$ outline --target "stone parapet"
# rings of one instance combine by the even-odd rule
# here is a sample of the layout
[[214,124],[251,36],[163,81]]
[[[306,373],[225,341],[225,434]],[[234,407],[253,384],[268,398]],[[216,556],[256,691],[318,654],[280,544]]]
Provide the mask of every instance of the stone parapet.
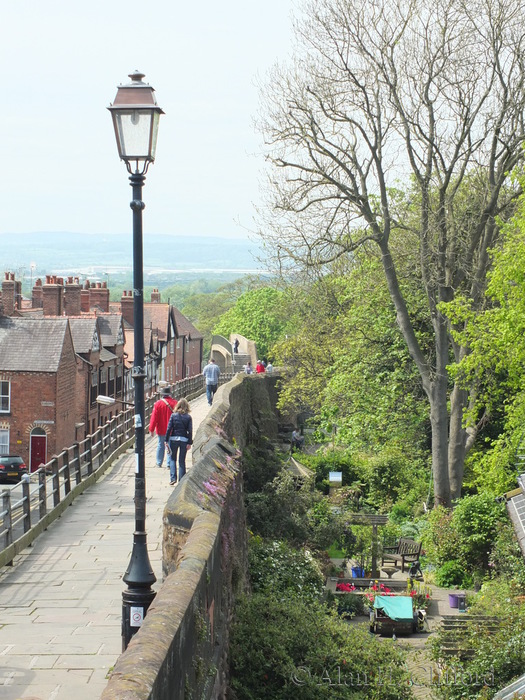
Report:
[[239,375],[218,389],[212,409],[196,434],[193,449],[193,467],[171,495],[164,512],[163,551],[164,582],[149,609],[142,626],[118,661],[101,700],[182,700],[186,697],[224,699],[227,685],[229,633],[235,597],[246,589],[247,545],[240,448],[264,435],[271,438],[277,435],[277,420],[271,400],[276,378]]

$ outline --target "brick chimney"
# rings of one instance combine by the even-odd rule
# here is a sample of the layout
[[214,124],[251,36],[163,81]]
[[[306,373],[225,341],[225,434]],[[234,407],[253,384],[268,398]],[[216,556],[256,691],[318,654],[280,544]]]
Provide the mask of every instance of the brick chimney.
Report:
[[4,280],[2,282],[2,292],[3,312],[5,316],[12,316],[16,307],[15,301],[16,289],[14,274],[9,272],[5,272]]
[[110,294],[106,281],[102,283],[98,282],[92,284],[90,290],[90,308],[98,307],[102,312],[109,312],[109,298]]
[[151,293],[151,303],[161,304],[161,295],[158,289],[156,287]]
[[43,296],[43,310],[44,316],[62,316],[63,310],[63,288],[56,276],[46,275],[46,281],[42,288]]
[[125,291],[124,289],[121,299],[121,314],[123,318],[127,323],[133,327],[134,320],[133,315],[134,300],[132,291]]
[[43,296],[42,281],[39,277],[35,282],[32,291],[32,308],[43,308]]
[[81,286],[78,278],[68,277],[64,290],[64,311],[66,316],[80,316],[81,312]]
[[89,313],[90,309],[90,284],[89,280],[86,280],[83,287],[80,292],[81,306],[81,312]]

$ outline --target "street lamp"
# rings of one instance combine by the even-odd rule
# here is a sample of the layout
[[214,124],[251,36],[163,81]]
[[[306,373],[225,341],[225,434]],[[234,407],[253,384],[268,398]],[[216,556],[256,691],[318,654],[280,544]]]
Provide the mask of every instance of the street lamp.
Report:
[[144,75],[136,71],[129,75],[132,82],[119,87],[114,101],[109,108],[112,116],[119,156],[126,164],[132,189],[132,200],[130,204],[133,214],[133,287],[134,361],[132,372],[134,383],[135,431],[135,527],[131,559],[122,580],[129,586],[123,593],[122,622],[122,646],[126,649],[132,637],[138,630],[155,595],[151,587],[156,579],[150,563],[147,549],[146,522],[145,438],[144,413],[144,382],[146,375],[144,364],[143,253],[142,212],[145,206],[142,200],[142,190],[149,165],[155,158],[159,118],[163,112],[157,104],[152,87],[142,81]]
[[132,402],[128,402],[118,399],[104,395],[99,394],[96,398],[96,402],[99,404],[108,406],[113,405],[116,403],[119,403],[126,406],[132,406],[136,405]]

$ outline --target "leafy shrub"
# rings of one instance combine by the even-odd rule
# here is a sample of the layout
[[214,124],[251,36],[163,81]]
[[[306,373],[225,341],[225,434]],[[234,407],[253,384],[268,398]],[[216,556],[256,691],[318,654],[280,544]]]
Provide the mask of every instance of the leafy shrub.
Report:
[[421,528],[422,544],[429,562],[434,565],[439,566],[450,560],[457,558],[459,543],[459,537],[452,523],[452,513],[447,509],[442,506],[437,506],[430,512],[425,520],[421,524]]
[[[437,697],[443,700],[477,700],[483,698],[492,698],[496,692],[504,687],[521,675],[525,666],[525,611],[521,605],[513,604],[508,595],[510,589],[501,581],[494,588],[494,582],[485,585],[476,597],[478,602],[472,604],[470,611],[487,615],[498,615],[499,629],[486,630],[474,622],[468,631],[468,638],[463,645],[473,654],[473,658],[464,659],[453,656],[441,669],[443,679],[447,677],[460,681],[440,684],[436,683],[433,687]],[[441,662],[441,648],[446,640],[442,638],[442,632],[438,631],[431,644],[433,659]]]
[[330,471],[340,471],[342,474],[342,482],[343,486],[349,486],[358,480],[358,471],[354,459],[347,451],[331,451],[313,456],[306,455],[302,456],[302,461],[315,472],[315,486],[326,494],[328,493],[329,483],[328,479]]
[[489,568],[494,576],[500,576],[505,578],[515,594],[523,594],[525,591],[525,564],[519,544],[510,522],[499,522],[496,529],[496,535],[490,557],[489,564]]
[[309,552],[293,548],[285,542],[266,541],[259,537],[255,537],[250,541],[248,556],[250,578],[254,592],[270,592],[278,598],[294,598],[299,597],[304,600],[316,601],[321,599],[324,591],[324,578],[317,563]]
[[452,560],[447,562],[446,562],[437,569],[435,573],[435,581],[436,585],[443,588],[458,587],[467,587],[472,583],[462,563],[456,560]]
[[299,484],[288,471],[282,470],[272,482],[267,484],[260,493],[248,494],[245,498],[248,528],[256,534],[269,539],[286,540],[299,546],[304,545],[317,550],[325,549],[338,539],[343,527],[336,516],[329,517],[326,499],[317,491],[312,489],[306,484]]
[[452,525],[458,537],[459,543],[459,552],[472,568],[488,569],[489,555],[497,535],[497,524],[506,519],[505,505],[497,501],[488,493],[475,494],[477,495],[466,496],[459,501],[453,510]]
[[[300,599],[277,599],[271,595],[258,593],[238,601],[231,633],[230,658],[230,697],[240,700],[322,700],[363,699],[399,700],[410,699],[412,695],[403,666],[405,653],[399,646],[388,640],[381,640],[369,634],[367,625],[349,625],[328,612],[325,606],[319,604],[311,605]],[[389,676],[380,676],[380,669]]]
[[351,618],[357,615],[363,615],[368,611],[368,606],[365,606],[365,600],[364,596],[351,593],[345,593],[340,595],[336,596],[336,607],[338,615],[344,619],[347,618]]

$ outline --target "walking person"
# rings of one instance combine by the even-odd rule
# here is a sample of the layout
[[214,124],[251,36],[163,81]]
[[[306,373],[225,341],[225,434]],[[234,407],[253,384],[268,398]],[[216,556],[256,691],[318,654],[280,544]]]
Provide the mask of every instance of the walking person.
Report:
[[209,362],[204,368],[202,373],[206,380],[206,392],[208,403],[211,407],[214,395],[218,387],[218,381],[220,373],[220,369],[212,357]]
[[169,420],[177,403],[175,399],[171,398],[171,388],[167,386],[160,389],[161,398],[155,402],[152,412],[149,425],[149,432],[151,436],[156,432],[158,439],[156,454],[156,467],[162,467],[165,451],[165,437]]
[[291,444],[291,451],[297,450],[301,450],[304,443],[304,436],[302,436],[300,430],[296,427],[292,433]]
[[174,485],[177,481],[177,451],[178,453],[178,479],[180,480],[186,475],[186,455],[192,444],[192,418],[190,414],[190,407],[188,401],[184,398],[179,400],[175,409],[169,421],[165,438],[166,446],[169,455],[170,477],[170,485]]

